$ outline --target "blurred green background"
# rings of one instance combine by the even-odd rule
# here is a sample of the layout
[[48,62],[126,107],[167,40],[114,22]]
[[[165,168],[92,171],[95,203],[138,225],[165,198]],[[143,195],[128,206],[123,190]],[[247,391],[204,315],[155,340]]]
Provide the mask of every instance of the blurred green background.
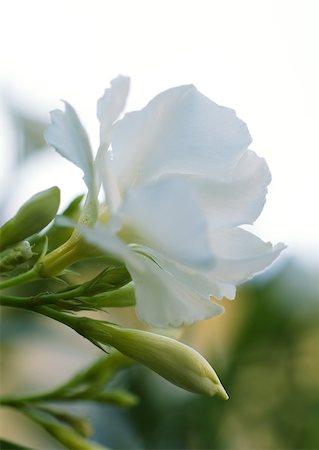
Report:
[[[308,264],[295,258],[283,256],[267,273],[242,286],[235,301],[223,303],[226,309],[225,314],[184,329],[181,334],[181,339],[205,355],[217,372],[231,398],[227,403],[215,398],[206,398],[185,392],[140,366],[136,366],[119,374],[114,381],[114,386],[126,387],[140,397],[140,404],[130,409],[121,409],[109,406],[77,405],[75,409],[90,418],[95,429],[94,440],[115,449],[225,449],[233,450],[300,449],[319,449],[319,318],[318,267],[315,260]],[[93,346],[62,326],[30,313],[3,308],[1,315],[2,350],[1,355],[1,376],[2,394],[28,393],[52,387],[92,361],[100,354]],[[4,408],[1,412],[2,436],[30,446],[38,450],[59,448],[55,442],[22,415]],[[33,117],[12,110],[12,117],[16,131],[16,165],[24,165],[34,152],[40,152],[44,145],[42,134],[45,124]],[[138,325],[137,320],[131,307],[118,311],[109,311],[110,317],[125,325]]]

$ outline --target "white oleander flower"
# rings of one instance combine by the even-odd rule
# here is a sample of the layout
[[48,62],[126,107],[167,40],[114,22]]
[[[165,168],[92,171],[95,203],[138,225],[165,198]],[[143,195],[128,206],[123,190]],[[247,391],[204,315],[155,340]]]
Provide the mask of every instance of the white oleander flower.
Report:
[[96,185],[102,184],[108,209],[106,224],[98,224],[93,228],[79,227],[87,240],[101,247],[125,262],[135,284],[137,313],[141,319],[155,326],[164,327],[188,324],[222,313],[224,308],[212,300],[224,298],[234,299],[237,285],[249,279],[272,263],[286,246],[268,244],[239,226],[253,223],[262,211],[271,177],[266,161],[248,149],[252,139],[246,126],[231,109],[219,106],[203,95],[192,85],[176,87],[159,94],[142,110],[126,114],[122,119],[117,120],[124,108],[129,88],[129,79],[119,75],[98,102],[97,115],[100,122],[100,147],[94,163],[87,136],[73,108],[67,104],[65,112],[52,111],[52,123],[45,135],[48,143],[82,169],[91,197],[95,196]]

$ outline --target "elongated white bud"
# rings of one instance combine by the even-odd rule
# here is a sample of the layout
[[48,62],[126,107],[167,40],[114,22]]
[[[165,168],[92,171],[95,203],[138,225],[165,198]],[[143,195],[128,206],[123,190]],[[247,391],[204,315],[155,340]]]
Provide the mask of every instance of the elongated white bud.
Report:
[[173,339],[163,336],[139,330],[127,329],[123,329],[116,326],[102,323],[95,323],[94,325],[88,322],[89,330],[86,330],[85,335],[97,340],[99,343],[111,345],[125,355],[133,359],[146,366],[174,384],[186,390],[196,393],[212,396],[217,395],[225,400],[229,398],[217,375],[214,370],[201,354],[193,349]]

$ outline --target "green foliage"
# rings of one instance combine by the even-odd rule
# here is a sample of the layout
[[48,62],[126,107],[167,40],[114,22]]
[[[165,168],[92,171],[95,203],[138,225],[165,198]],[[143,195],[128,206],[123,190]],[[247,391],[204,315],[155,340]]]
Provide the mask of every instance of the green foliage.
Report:
[[[95,443],[85,440],[94,433],[88,420],[70,413],[66,411],[46,406],[47,403],[74,402],[95,402],[116,405],[122,407],[128,407],[135,406],[138,402],[138,398],[133,394],[124,390],[112,389],[105,389],[109,384],[114,376],[120,371],[131,366],[134,362],[118,352],[114,351],[106,357],[101,358],[85,369],[75,374],[72,378],[62,385],[50,391],[22,397],[4,397],[0,400],[2,405],[16,408],[43,428],[64,446],[71,450],[77,449],[90,450],[106,448]],[[18,449],[21,447],[8,447]]]
[[[63,416],[63,420],[59,416],[59,422],[51,419],[58,418],[59,414],[55,414],[48,410],[46,411],[50,417],[43,417],[45,416],[41,410],[31,411],[30,410],[25,412],[27,416],[43,428],[54,438],[67,449],[72,450],[76,449],[79,450],[106,450],[106,447],[100,445],[92,441],[88,441],[83,435],[83,422],[80,427],[81,420],[73,417],[72,419],[66,420],[66,415]],[[67,421],[68,425],[63,424]],[[81,432],[78,432],[80,428]]]
[[[14,217],[1,227],[1,243],[0,268],[6,277],[0,284],[2,289],[11,289],[9,295],[1,295],[1,304],[45,313],[54,318],[63,317],[61,311],[70,310],[100,309],[105,306],[123,306],[136,303],[132,286],[126,286],[132,279],[124,266],[110,266],[103,264],[103,270],[88,281],[80,284],[69,284],[62,289],[47,290],[53,279],[43,279],[37,286],[34,294],[26,296],[27,291],[25,285],[34,280],[41,279],[40,270],[43,260],[49,249],[54,250],[63,245],[73,233],[73,228],[61,228],[54,224],[43,234],[43,230],[55,217],[60,203],[60,191],[55,187],[35,195],[22,206]],[[3,397],[0,404],[17,409],[43,428],[61,444],[69,449],[98,450],[106,448],[86,439],[93,433],[87,420],[63,410],[46,406],[47,402],[95,402],[99,404],[110,404],[122,407],[131,407],[138,403],[137,396],[122,389],[104,389],[109,382],[118,371],[131,365],[133,361],[116,352],[97,361],[93,365],[77,374],[64,384],[50,391],[29,396],[15,397]],[[82,197],[77,197],[62,214],[74,222],[80,218]],[[18,297],[14,295],[17,285],[22,285],[24,297]],[[64,316],[68,326],[76,322],[76,318]],[[2,441],[10,448],[24,448],[15,444]],[[43,304],[52,306],[52,309],[40,309]],[[21,241],[26,238],[30,240]]]

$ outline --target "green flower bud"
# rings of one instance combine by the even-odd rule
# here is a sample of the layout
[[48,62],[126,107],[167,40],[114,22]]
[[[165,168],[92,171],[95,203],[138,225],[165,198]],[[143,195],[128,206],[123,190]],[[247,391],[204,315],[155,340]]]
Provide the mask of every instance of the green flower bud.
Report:
[[173,339],[163,336],[139,330],[127,329],[122,329],[116,326],[95,322],[91,320],[85,319],[83,323],[83,327],[84,335],[97,341],[102,344],[107,344],[112,346],[127,356],[146,366],[174,384],[186,390],[196,393],[212,396],[217,395],[223,399],[228,399],[228,396],[217,375],[208,362],[195,350]]
[[135,290],[133,284],[129,283],[127,285],[115,290],[103,293],[104,294],[95,295],[87,300],[96,308],[117,307],[123,307],[134,306],[136,302],[135,299]]
[[130,275],[127,270],[123,265],[119,267],[109,267],[103,271],[91,280],[81,285],[82,287],[83,295],[88,296],[93,296],[97,294],[105,293],[110,291],[114,291],[129,283],[131,279]]
[[14,246],[3,251],[0,255],[0,272],[4,272],[12,270],[18,265],[23,263],[32,258],[33,254],[29,241],[22,241]]
[[131,393],[124,390],[114,390],[112,391],[105,391],[99,394],[95,397],[92,399],[95,401],[103,402],[123,407],[129,407],[137,405],[139,402],[139,398],[135,395]]
[[105,448],[95,442],[88,441],[71,429],[71,428],[60,425],[53,423],[47,423],[44,427],[48,433],[52,436],[63,445],[67,448],[73,448],[79,450],[105,450]]
[[86,450],[106,450],[106,447],[104,447],[95,442],[89,441],[84,438],[79,434],[69,427],[60,424],[45,420],[41,419],[36,419],[37,422],[52,436],[64,446],[69,449]]
[[17,214],[0,228],[0,251],[11,245],[21,241],[40,231],[52,221],[56,215],[60,202],[60,191],[58,187],[52,187],[44,191],[38,193],[33,196],[18,210]]
[[[38,411],[42,413],[42,412],[48,415],[69,426],[77,433],[81,436],[87,438],[93,435],[93,431],[92,426],[85,418],[72,415],[67,412],[53,409],[42,406],[38,407]],[[36,420],[42,420],[39,415]],[[44,422],[47,423],[47,421]]]

